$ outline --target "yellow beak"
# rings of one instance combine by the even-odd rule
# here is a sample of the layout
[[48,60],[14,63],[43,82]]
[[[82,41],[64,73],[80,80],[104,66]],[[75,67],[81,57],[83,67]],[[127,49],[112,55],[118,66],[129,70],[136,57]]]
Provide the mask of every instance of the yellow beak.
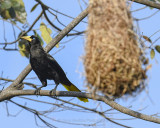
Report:
[[34,39],[31,38],[31,36],[22,36],[21,39],[24,39],[30,42]]

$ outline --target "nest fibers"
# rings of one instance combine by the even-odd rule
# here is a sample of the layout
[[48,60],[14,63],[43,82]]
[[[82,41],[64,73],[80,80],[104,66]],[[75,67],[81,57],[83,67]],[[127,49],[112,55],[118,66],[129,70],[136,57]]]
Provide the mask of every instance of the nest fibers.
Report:
[[121,97],[122,95],[130,93],[131,94],[138,89],[142,89],[142,85],[146,77],[146,71],[143,67],[142,69],[144,58],[142,51],[139,46],[135,35],[133,29],[132,19],[129,10],[127,9],[126,0],[90,0],[89,19],[88,31],[87,36],[87,40],[85,50],[86,53],[84,59],[85,72],[88,86],[90,87],[94,86],[94,87],[102,92],[106,95],[117,97]]

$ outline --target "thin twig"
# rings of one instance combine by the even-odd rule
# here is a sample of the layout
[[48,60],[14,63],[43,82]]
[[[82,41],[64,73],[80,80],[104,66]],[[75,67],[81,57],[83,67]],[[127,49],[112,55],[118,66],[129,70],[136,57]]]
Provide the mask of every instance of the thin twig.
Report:
[[14,41],[5,43],[0,43],[0,45],[10,45],[17,42],[21,37],[22,36],[29,32],[37,22],[40,18],[42,16],[43,12],[42,11],[32,24],[29,28],[28,30],[23,33],[22,34],[22,35],[18,37],[19,38]]
[[[56,94],[53,94],[53,96],[56,95],[56,96],[69,97],[80,97],[92,99],[99,101],[102,101],[109,105],[111,107],[123,113],[140,119],[156,123],[160,124],[160,118],[156,118],[152,116],[144,114],[141,113],[130,109],[122,106],[115,102],[111,100],[106,97],[98,95],[94,95],[94,98],[92,94],[80,92],[68,91],[56,91]],[[7,89],[9,90],[5,90],[0,93],[0,102],[13,97],[23,95],[35,95],[35,91],[33,90],[14,90],[10,89],[12,90]],[[41,90],[40,93],[41,96],[51,96],[49,90]]]
[[118,123],[112,120],[106,116],[105,115],[103,112],[93,109],[88,108],[74,103],[72,103],[68,101],[63,100],[58,98],[52,97],[53,98],[61,101],[75,106],[82,108],[86,110],[88,110],[98,114],[103,117],[107,120],[117,125],[128,128],[132,128],[131,127]]
[[160,9],[160,4],[152,1],[146,0],[129,0],[140,4],[141,4],[151,7],[155,8]]

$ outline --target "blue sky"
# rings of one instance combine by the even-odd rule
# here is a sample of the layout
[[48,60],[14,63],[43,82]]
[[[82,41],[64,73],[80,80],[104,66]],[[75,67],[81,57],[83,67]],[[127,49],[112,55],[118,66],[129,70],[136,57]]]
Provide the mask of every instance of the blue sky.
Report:
[[[50,52],[62,67],[66,73],[68,78],[81,90],[85,90],[84,83],[84,77],[82,77],[83,70],[82,63],[82,59],[81,59],[84,54],[85,36],[79,36],[74,39],[66,43],[62,43],[71,39],[73,37],[67,37],[63,39],[60,43],[60,48],[55,48]],[[154,60],[150,60],[152,67],[148,73],[148,85],[145,91],[144,91],[136,97],[125,98],[117,100],[116,102],[126,107],[131,106],[131,109],[136,110],[146,108],[140,112],[147,114],[154,114],[159,113],[160,104],[159,99],[160,94],[159,93],[160,88],[159,81],[160,68],[159,61],[160,56],[157,53]],[[0,50],[0,61],[1,59],[0,68],[0,73],[3,72],[3,76],[11,79],[15,79],[19,74],[28,64],[29,60],[22,56],[16,51],[6,51]],[[52,112],[51,117],[55,120],[59,120],[64,121],[84,123],[93,123],[102,119],[102,122],[98,124],[100,126],[95,126],[93,127],[110,128],[118,128],[120,127],[105,120],[96,114],[75,112],[67,111],[62,112]],[[19,128],[23,127],[24,128],[37,128],[35,121],[34,115],[24,110],[18,115],[16,117],[8,116],[7,115],[6,107],[3,101],[0,105],[0,118],[1,126],[7,128],[14,127]],[[69,15],[75,18],[81,11],[78,2],[79,1],[71,0],[66,1],[64,0],[51,1],[47,0],[46,4],[55,9],[59,11]],[[146,36],[150,36],[160,28],[159,19],[160,15],[158,12],[156,15],[148,19],[139,22],[141,32]],[[120,123],[137,128],[143,127],[148,128],[155,127],[153,128],[157,128],[160,126],[157,124],[145,121],[138,119],[133,120],[114,120]],[[26,106],[30,106],[39,110],[46,110],[54,107],[50,105],[39,104],[41,103],[28,102],[19,98],[13,98],[13,100],[21,104],[27,103]],[[154,13],[157,10],[155,9],[146,8],[145,10],[134,12],[133,16],[137,18],[141,18],[146,17]],[[29,24],[33,22],[40,12],[40,7],[38,7],[33,13],[29,13],[27,17]],[[62,128],[68,128],[66,127],[75,128],[83,128],[83,126],[75,125],[71,125],[60,123],[53,121],[52,123],[56,126]],[[85,104],[80,102],[76,99],[72,102],[78,103],[87,107],[94,108],[100,103],[98,102],[89,100],[91,101]],[[13,35],[11,31],[11,25],[5,24],[7,38],[9,42],[14,40]],[[10,103],[8,105],[10,113],[14,115],[22,109]],[[123,114],[117,113],[117,110],[112,112],[116,114],[107,114],[111,118],[133,118]],[[29,12],[32,7],[36,2],[32,0],[24,0],[26,11]],[[40,97],[32,96],[31,98],[42,100],[55,103],[57,101],[44,97]],[[81,31],[86,29],[87,24],[81,23],[74,29]],[[101,103],[99,109],[111,109],[108,105]],[[36,84],[41,85],[39,80],[26,79],[25,81],[32,82]],[[132,10],[144,7],[139,4],[133,4]],[[4,42],[3,37],[3,29],[0,29],[0,42]],[[72,19],[66,18],[62,21],[65,24],[71,23]],[[28,78],[37,76],[33,71],[26,77]],[[46,20],[43,18],[35,25],[35,29],[39,28],[39,23]],[[49,90],[55,87],[50,85],[43,89]],[[158,37],[160,33],[158,33],[150,39],[154,40]],[[57,90],[65,90],[60,84]],[[64,16],[58,15],[60,19],[64,19]],[[54,81],[49,81],[49,84],[54,84]],[[3,24],[0,19],[0,25],[2,28]],[[160,45],[159,41],[155,44]],[[50,16],[53,21],[54,17]],[[27,85],[24,89],[28,89]],[[38,121],[43,127],[44,125]],[[16,31],[17,36],[19,31]],[[64,99],[70,99],[68,98],[61,98]],[[32,32],[28,34],[33,34]],[[56,34],[56,32],[53,33]]]

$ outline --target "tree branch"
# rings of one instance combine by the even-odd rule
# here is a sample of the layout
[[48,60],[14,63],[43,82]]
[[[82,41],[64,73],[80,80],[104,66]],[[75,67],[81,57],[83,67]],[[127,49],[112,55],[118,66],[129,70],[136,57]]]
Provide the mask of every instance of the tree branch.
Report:
[[155,8],[160,9],[160,4],[152,1],[144,0],[129,0],[137,3],[143,4],[147,6],[149,6]]
[[[93,98],[93,94],[80,92],[68,91],[56,91],[56,96],[65,97],[80,97],[87,98],[99,101],[102,101],[109,105],[111,107],[123,113],[140,119],[156,123],[160,124],[160,118],[156,118],[152,116],[146,115],[132,110],[128,108],[122,106],[111,100],[104,96],[96,95],[95,94]],[[5,94],[4,92],[2,96],[0,96],[0,102],[5,100],[8,99],[9,99],[16,96],[27,95],[35,95],[35,90],[7,90],[6,92],[5,90]],[[51,96],[49,90],[40,90],[40,96]]]
[[76,106],[82,108],[82,109],[90,111],[98,114],[107,120],[117,125],[128,128],[132,128],[131,127],[124,125],[114,121],[106,116],[104,112],[99,111],[95,109],[93,109],[79,105],[71,102],[60,99],[56,98],[54,98],[65,103],[70,104],[74,106]]
[[[22,84],[25,84],[30,86],[36,89],[37,87],[37,85],[27,82],[23,82]],[[9,82],[14,82],[14,80],[5,78],[0,77],[0,81],[1,80]]]
[[[58,31],[62,31],[62,30],[51,22],[46,13],[46,7],[45,9],[46,5],[44,7],[44,3],[43,5],[41,5],[43,12],[44,16],[50,25]],[[83,33],[84,33],[84,31],[82,32],[78,32],[76,31],[78,33],[70,33],[65,36],[70,36],[79,35]],[[72,30],[74,31],[76,30]],[[41,4],[41,3],[40,2],[40,4]],[[56,18],[57,18],[57,17],[56,16]],[[66,27],[66,26],[65,25],[65,27]]]

